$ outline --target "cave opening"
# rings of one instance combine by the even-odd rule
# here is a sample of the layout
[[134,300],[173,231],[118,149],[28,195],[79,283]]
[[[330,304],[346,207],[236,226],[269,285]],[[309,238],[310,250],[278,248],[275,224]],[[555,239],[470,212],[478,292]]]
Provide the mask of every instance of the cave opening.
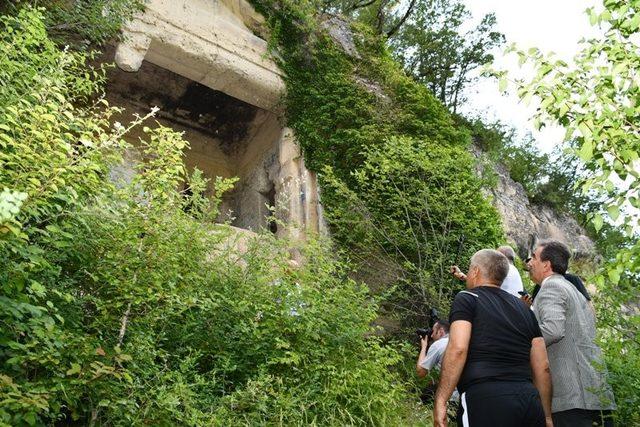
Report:
[[[273,214],[276,201],[276,187],[275,182],[278,172],[278,143],[282,135],[282,127],[275,114],[208,87],[144,60],[138,72],[131,73],[115,68],[108,73],[106,92],[107,99],[111,105],[125,108],[125,117],[116,118],[124,122],[133,118],[135,114],[144,115],[157,106],[159,110],[153,119],[162,125],[184,133],[184,139],[190,143],[190,149],[185,151],[185,163],[190,171],[198,167],[210,181],[207,195],[213,197],[213,183],[216,177],[239,177],[234,189],[223,196],[218,221],[229,222],[234,226],[255,231],[266,229],[276,233],[277,225]],[[144,136],[141,129],[136,129],[125,138],[135,146],[140,137]]]

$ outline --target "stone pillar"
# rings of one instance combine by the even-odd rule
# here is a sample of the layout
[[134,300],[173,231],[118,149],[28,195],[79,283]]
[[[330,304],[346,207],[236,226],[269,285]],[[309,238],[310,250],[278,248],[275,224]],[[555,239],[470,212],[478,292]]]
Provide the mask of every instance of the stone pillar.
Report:
[[296,240],[304,240],[307,232],[320,233],[326,233],[326,228],[323,223],[316,174],[306,169],[300,149],[291,130],[285,127],[279,145],[279,172],[275,183],[276,189],[276,216],[288,226],[284,229],[279,229],[278,235]]
[[278,155],[279,169],[274,181],[276,192],[276,218],[287,226],[278,230],[279,237],[287,237],[295,239],[299,239],[301,230],[303,225],[302,216],[302,211],[300,191],[300,170],[299,163],[301,156],[299,148],[295,142],[293,137],[293,133],[290,129],[285,128],[280,139],[278,149]]
[[151,36],[135,21],[128,24],[128,30],[126,38],[117,45],[115,53],[115,61],[122,70],[129,72],[135,72],[139,70],[150,46],[151,42]]

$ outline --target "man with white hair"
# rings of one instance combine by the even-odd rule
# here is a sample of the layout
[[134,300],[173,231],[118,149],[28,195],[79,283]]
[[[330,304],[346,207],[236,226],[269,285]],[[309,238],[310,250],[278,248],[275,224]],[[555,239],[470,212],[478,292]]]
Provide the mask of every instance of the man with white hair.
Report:
[[[501,285],[501,289],[519,298],[521,297],[520,292],[524,290],[520,274],[514,264],[516,255],[513,249],[509,246],[501,246],[496,250],[506,257],[509,263],[509,269],[507,275]],[[462,281],[466,280],[466,275],[459,270],[456,265],[455,268],[452,272],[456,278]]]
[[508,292],[516,297],[520,297],[520,294],[517,292],[523,292],[523,284],[519,272],[515,266],[515,259],[516,255],[513,249],[509,246],[501,246],[496,250],[501,253],[506,257],[509,262],[509,269],[508,273],[501,286],[501,289]]
[[551,381],[545,344],[540,328],[533,312],[518,299],[499,288],[509,271],[509,261],[497,250],[483,249],[473,255],[466,278],[467,290],[457,293],[450,312],[450,326],[449,343],[442,363],[441,376],[434,403],[434,426],[446,426],[446,404],[456,385],[461,395],[458,424],[464,426],[484,427],[507,426],[551,426]]

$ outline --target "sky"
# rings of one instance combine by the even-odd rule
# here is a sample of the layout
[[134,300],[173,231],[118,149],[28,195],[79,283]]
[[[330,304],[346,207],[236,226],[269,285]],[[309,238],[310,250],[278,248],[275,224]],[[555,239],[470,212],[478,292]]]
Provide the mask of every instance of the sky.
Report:
[[[479,21],[486,13],[495,12],[497,20],[497,30],[503,33],[507,40],[505,46],[515,42],[520,49],[538,47],[544,52],[553,51],[562,59],[569,60],[579,49],[578,41],[582,38],[594,35],[596,31],[589,24],[588,18],[584,12],[587,8],[597,3],[593,0],[539,0],[535,1],[515,0],[465,0],[466,5],[473,15],[474,20]],[[534,110],[534,106],[527,107],[520,103],[515,95],[506,97],[500,94],[495,80],[484,79],[469,88],[467,93],[468,103],[461,108],[461,112],[467,115],[484,117],[490,120],[498,119],[503,123],[514,126],[521,135],[531,132],[541,150],[549,153],[562,139],[564,131],[558,128],[547,128],[540,132],[534,130],[530,118]],[[500,49],[494,52],[497,67],[521,74],[515,60],[504,59]]]

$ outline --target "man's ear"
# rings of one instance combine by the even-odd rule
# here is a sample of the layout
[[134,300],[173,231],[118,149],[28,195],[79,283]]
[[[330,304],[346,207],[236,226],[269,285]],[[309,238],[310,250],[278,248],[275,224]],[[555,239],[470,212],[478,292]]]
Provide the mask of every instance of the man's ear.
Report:
[[468,275],[473,275],[473,281],[476,279],[478,271],[479,271],[479,267],[475,265],[471,265],[469,269]]

